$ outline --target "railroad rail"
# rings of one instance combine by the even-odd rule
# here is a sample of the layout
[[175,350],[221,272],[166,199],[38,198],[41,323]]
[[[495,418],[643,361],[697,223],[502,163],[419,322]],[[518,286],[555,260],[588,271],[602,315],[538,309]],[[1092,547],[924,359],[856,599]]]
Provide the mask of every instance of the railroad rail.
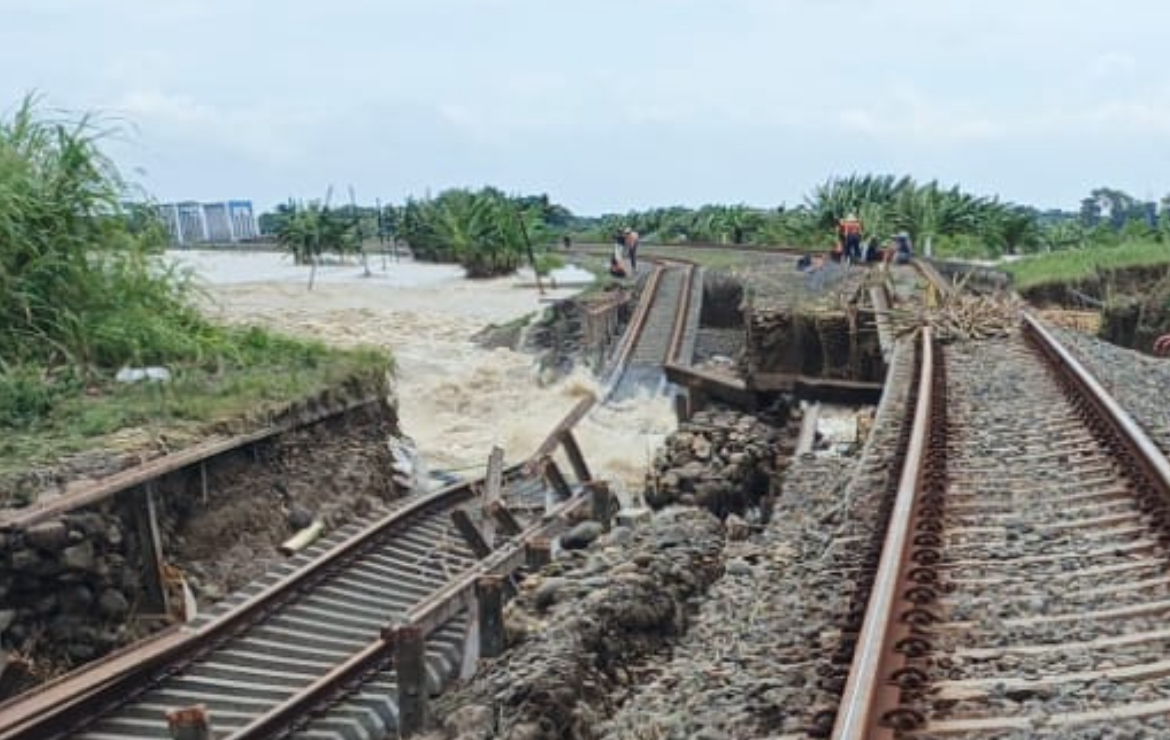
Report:
[[632,395],[642,388],[650,388],[659,393],[664,386],[666,379],[663,369],[666,364],[689,362],[698,323],[698,307],[701,300],[701,272],[693,262],[655,258],[647,260],[653,267],[612,363],[605,385],[605,399],[622,399]]
[[1164,658],[1170,635],[1163,625],[1170,614],[1170,464],[1128,415],[1039,322],[1025,314],[1018,336],[940,347],[923,333],[922,366],[913,429],[876,577],[833,732],[835,738],[972,738],[1163,737],[1170,733],[1170,662]]
[[[222,604],[215,611],[134,649],[126,650],[0,706],[0,740],[122,740],[171,737],[167,722],[210,721],[218,738],[237,740],[290,736],[309,738],[404,735],[423,726],[428,697],[479,655],[497,655],[503,647],[501,605],[511,575],[520,567],[548,562],[552,540],[589,504],[595,516],[609,513],[608,489],[591,478],[571,430],[595,402],[589,397],[581,401],[528,460],[491,476],[405,499],[371,525],[345,527]],[[526,523],[508,508],[509,500],[548,500],[558,503]],[[562,450],[570,462],[570,472],[562,471],[553,458]],[[490,518],[500,536],[484,535]]]

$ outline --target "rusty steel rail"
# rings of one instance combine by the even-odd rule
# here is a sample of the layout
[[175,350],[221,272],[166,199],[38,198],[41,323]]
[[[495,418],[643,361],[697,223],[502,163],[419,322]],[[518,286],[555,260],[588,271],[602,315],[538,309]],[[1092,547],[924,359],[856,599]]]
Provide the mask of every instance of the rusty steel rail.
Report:
[[390,513],[356,536],[342,543],[305,568],[293,572],[198,628],[182,628],[176,637],[148,646],[147,652],[135,661],[133,652],[124,654],[124,659],[113,664],[100,661],[54,687],[54,697],[45,696],[35,705],[26,705],[17,698],[0,706],[0,740],[39,740],[65,732],[82,717],[97,715],[104,708],[135,694],[151,681],[156,671],[196,660],[224,640],[247,628],[250,623],[278,608],[283,603],[327,576],[329,572],[373,544],[389,530],[412,516],[435,506],[449,506],[475,497],[473,481],[453,485],[423,496]]
[[896,687],[884,680],[893,670],[893,663],[899,655],[892,649],[902,630],[895,619],[895,608],[899,600],[908,566],[911,541],[911,520],[925,470],[927,444],[930,432],[933,395],[932,390],[935,362],[930,329],[925,327],[920,339],[922,346],[915,414],[905,462],[871,594],[832,736],[839,740],[879,740],[892,736],[892,730],[877,727],[883,708],[896,705]]
[[[651,243],[643,242],[640,246],[641,253],[694,249],[698,251],[739,252],[751,254],[763,254],[785,256],[799,256],[824,250],[775,245],[743,244],[725,244],[705,242],[670,243]],[[581,242],[573,245],[565,254],[571,255],[575,252],[584,252],[588,254],[604,256],[612,252],[613,244],[590,242]]]
[[606,389],[603,395],[607,399],[611,398],[622,383],[644,337],[655,305],[661,298],[663,276],[668,269],[681,267],[685,272],[681,280],[680,294],[676,299],[674,316],[671,322],[664,355],[657,362],[663,366],[681,359],[681,351],[685,341],[697,266],[693,261],[679,258],[647,257],[645,261],[655,266],[627,328],[605,384]]
[[691,299],[696,271],[696,264],[687,260],[685,264],[686,274],[683,281],[679,310],[676,315],[669,347],[664,363],[679,362],[683,343],[691,306]]
[[[914,652],[914,638],[910,633],[918,610],[914,599],[916,584],[910,576],[917,564],[911,557],[918,538],[938,540],[934,532],[918,531],[918,515],[925,514],[927,505],[919,500],[941,483],[927,459],[926,445],[941,442],[929,421],[946,410],[937,407],[936,389],[925,385],[940,367],[924,338],[921,378],[912,434],[874,585],[831,737],[840,740],[888,740],[896,736],[900,726],[917,727],[924,719],[911,709],[899,707],[900,679],[911,687],[923,679],[914,668],[906,668],[907,657]],[[1170,463],[1148,435],[1093,376],[1033,315],[1022,313],[1023,334],[1092,409],[1092,417],[1101,420],[1124,449],[1120,455],[1144,475],[1145,484],[1161,501],[1170,501]]]
[[[146,643],[142,649],[128,648],[49,684],[29,695],[16,697],[0,705],[0,740],[42,740],[60,735],[145,691],[159,675],[172,673],[177,666],[186,665],[212,652],[218,645],[244,632],[249,626],[277,610],[328,577],[378,543],[388,531],[425,512],[454,506],[475,498],[483,479],[461,482],[411,500],[352,537],[330,549],[308,565],[281,578],[199,628],[180,627]],[[511,480],[551,474],[564,481],[548,456],[563,443],[576,469],[579,453],[570,431],[595,403],[595,397],[582,399],[556,427],[534,455],[503,472]],[[313,685],[333,686],[337,675],[351,676],[374,659],[376,651],[361,651]],[[540,524],[521,533],[520,545],[529,537],[544,536],[556,523],[549,513]],[[520,557],[509,550],[507,555],[488,556],[488,566],[514,565]],[[582,503],[574,499],[555,510],[570,512]],[[462,587],[452,590],[452,603],[466,598]]]
[[1060,371],[1078,387],[1083,395],[1096,409],[1099,417],[1106,421],[1113,429],[1117,436],[1128,448],[1138,466],[1147,474],[1151,483],[1159,488],[1164,500],[1170,501],[1170,462],[1144,430],[1087,369],[1029,312],[1024,312],[1023,319],[1027,335]]
[[559,445],[572,438],[572,430],[589,412],[597,402],[596,396],[588,395],[580,400],[550,433],[529,459],[530,463],[539,461],[554,452]]
[[951,296],[955,291],[955,286],[948,282],[931,262],[922,258],[914,257],[911,263],[917,270],[939,293],[944,299]]

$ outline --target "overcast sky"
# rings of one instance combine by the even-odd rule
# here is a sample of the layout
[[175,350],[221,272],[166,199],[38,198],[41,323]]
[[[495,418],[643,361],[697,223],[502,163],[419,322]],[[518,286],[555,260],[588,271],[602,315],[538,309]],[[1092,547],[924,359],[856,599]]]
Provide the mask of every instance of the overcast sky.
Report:
[[7,116],[26,91],[38,90],[49,108],[99,112],[126,127],[109,149],[125,172],[160,200],[249,198],[262,210],[288,198],[320,198],[332,184],[335,199],[388,202],[456,186],[492,185],[520,194],[544,193],[580,215],[712,202],[767,206],[799,204],[820,182],[853,173],[908,175],[1021,204],[1072,209],[1096,186],[1116,187],[1142,199],[1170,194],[1170,2],[1160,0],[480,0],[0,0],[0,107]]

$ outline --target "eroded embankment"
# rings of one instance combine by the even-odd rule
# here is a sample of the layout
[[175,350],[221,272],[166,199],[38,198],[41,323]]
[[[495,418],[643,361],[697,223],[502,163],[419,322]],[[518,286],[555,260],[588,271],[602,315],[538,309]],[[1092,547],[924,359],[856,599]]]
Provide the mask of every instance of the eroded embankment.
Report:
[[[382,376],[355,380],[290,406],[266,424],[277,431],[272,435],[140,481],[83,506],[69,507],[69,496],[83,495],[87,488],[64,486],[72,493],[42,500],[60,507],[58,512],[29,520],[29,510],[12,510],[0,524],[0,697],[11,695],[131,642],[165,623],[151,590],[161,588],[167,595],[173,619],[184,611],[185,593],[201,608],[250,581],[281,560],[280,544],[298,529],[320,519],[330,528],[374,511],[398,495],[389,440],[399,434],[395,409],[387,402],[387,380]],[[145,516],[147,497],[153,499],[166,582],[156,582],[147,544],[150,535]],[[91,486],[103,483],[86,467],[86,484]],[[165,455],[149,459],[155,466],[166,462]],[[67,482],[66,472],[55,471],[53,475]],[[126,468],[120,460],[112,469]]]

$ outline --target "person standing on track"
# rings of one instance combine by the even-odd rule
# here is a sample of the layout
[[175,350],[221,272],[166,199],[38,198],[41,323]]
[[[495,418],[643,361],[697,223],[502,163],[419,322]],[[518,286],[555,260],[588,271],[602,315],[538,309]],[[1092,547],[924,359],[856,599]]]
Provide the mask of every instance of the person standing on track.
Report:
[[862,223],[854,213],[849,213],[845,218],[840,220],[838,224],[838,236],[843,246],[843,251],[845,259],[853,263],[859,262],[861,257],[861,248],[863,228]]
[[631,273],[636,273],[637,269],[637,251],[639,246],[640,240],[638,232],[632,229],[627,229],[624,236],[624,241],[626,253],[628,257]]
[[626,229],[615,231],[614,237],[613,252],[610,263],[610,274],[616,277],[627,277],[630,271],[627,269],[628,257],[626,253],[625,239]]

